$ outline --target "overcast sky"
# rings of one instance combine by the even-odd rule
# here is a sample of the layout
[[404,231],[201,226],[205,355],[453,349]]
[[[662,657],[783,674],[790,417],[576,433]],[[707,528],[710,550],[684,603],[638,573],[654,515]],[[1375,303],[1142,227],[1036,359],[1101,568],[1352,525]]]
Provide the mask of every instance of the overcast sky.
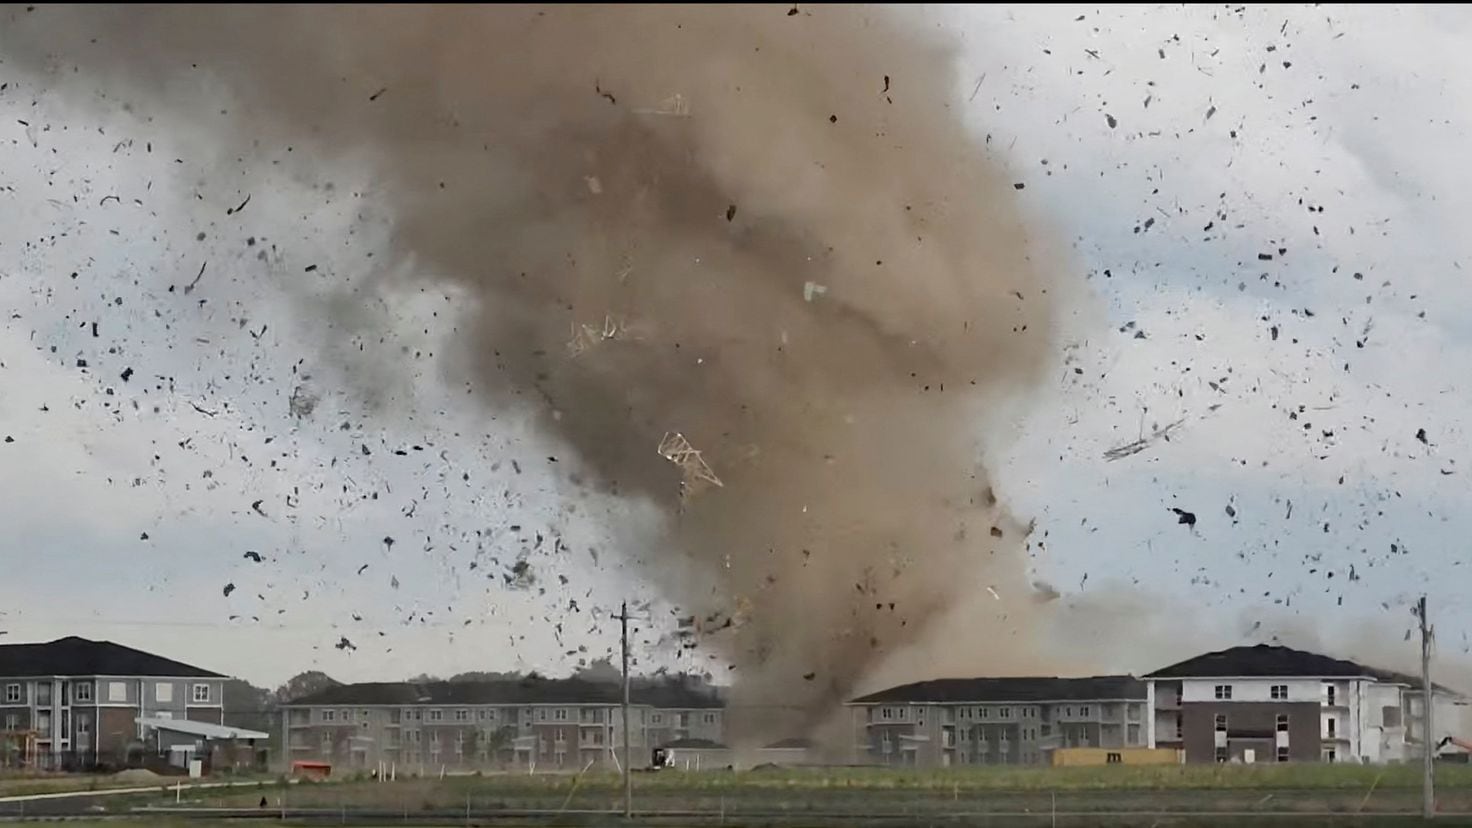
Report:
[[[1066,322],[1055,373],[1013,432],[991,435],[1003,497],[1036,521],[1034,569],[1073,603],[1120,599],[1201,646],[1257,641],[1293,629],[1353,656],[1363,634],[1398,643],[1414,596],[1430,593],[1444,653],[1467,652],[1462,538],[1472,537],[1467,440],[1472,291],[1462,271],[1472,167],[1464,160],[1472,98],[1472,59],[1463,48],[1472,14],[1460,9],[980,7],[937,14],[966,44],[955,90],[984,150],[1012,168],[1026,214],[1071,246],[1066,259],[1090,290]],[[221,180],[207,133],[105,97],[58,93],[0,57],[0,527],[0,643],[76,634],[115,640],[272,685],[308,667],[363,681],[477,669],[568,669],[617,643],[606,613],[621,597],[656,598],[624,565],[616,533],[645,518],[638,509],[584,495],[567,482],[567,462],[517,418],[467,410],[441,382],[443,338],[453,324],[456,296],[388,295],[381,304],[412,371],[383,373],[396,404],[375,410],[340,380],[311,320],[330,280],[352,279],[385,244],[372,187],[348,166],[303,183],[256,158],[236,180]],[[1159,666],[1156,652],[1117,645],[1111,667],[1144,671]],[[1168,438],[1113,462],[1104,452],[1173,424]],[[511,584],[506,575],[519,558],[531,567]]]

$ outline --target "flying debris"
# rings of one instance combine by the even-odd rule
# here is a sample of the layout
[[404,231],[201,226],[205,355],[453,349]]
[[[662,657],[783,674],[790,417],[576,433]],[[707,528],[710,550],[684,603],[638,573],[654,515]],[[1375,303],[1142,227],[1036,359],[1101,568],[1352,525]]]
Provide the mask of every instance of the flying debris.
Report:
[[657,449],[658,454],[681,468],[684,478],[681,485],[681,497],[692,496],[711,486],[720,487],[724,485],[704,459],[700,451],[696,450],[682,434],[677,432],[667,432],[661,440]]
[[1106,461],[1113,461],[1139,453],[1143,451],[1156,441],[1161,440],[1169,441],[1170,433],[1184,422],[1184,417],[1159,428],[1154,429],[1151,434],[1125,444],[1106,450],[1103,455]]

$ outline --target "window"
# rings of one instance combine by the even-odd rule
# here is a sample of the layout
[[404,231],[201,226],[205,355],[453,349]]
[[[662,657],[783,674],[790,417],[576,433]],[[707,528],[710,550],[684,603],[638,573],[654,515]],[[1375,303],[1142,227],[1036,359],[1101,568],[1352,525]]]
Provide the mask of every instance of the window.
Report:
[[1141,717],[1142,706],[1138,704],[1129,704],[1127,707],[1127,717],[1129,721],[1139,721]]
[[1289,733],[1289,718],[1287,714],[1278,714],[1276,717],[1276,732],[1285,733]]
[[21,685],[17,683],[6,684],[4,699],[7,704],[13,704],[20,703],[22,698],[21,691]]
[[1215,749],[1215,761],[1218,763],[1226,763],[1228,760],[1228,751],[1226,747],[1219,747]]
[[469,715],[469,711],[464,709],[457,709],[455,712],[455,721],[468,721],[470,717]]
[[703,716],[703,723],[707,725],[714,725],[716,722],[716,714],[712,713],[705,713]]
[[350,722],[352,719],[352,710],[343,709],[339,711],[339,717],[342,721],[346,722]]
[[1214,697],[1218,700],[1232,700],[1232,685],[1216,685],[1214,688]]
[[91,724],[89,716],[85,715],[78,715],[76,719],[77,729],[77,735],[81,737],[89,735],[91,731]]
[[1117,752],[1110,752],[1106,754],[1106,764],[1122,764],[1122,754]]
[[1214,718],[1214,730],[1217,732],[1227,732],[1227,714],[1216,714]]
[[1007,729],[1000,729],[998,740],[1001,743],[1007,743],[1009,740],[1009,734]]
[[4,719],[5,725],[5,729],[13,731],[19,729],[19,718],[18,714],[7,714]]
[[[652,724],[659,725],[663,723],[663,714],[656,712],[651,715]],[[892,717],[893,709],[885,707],[881,709],[882,718],[889,719]]]
[[434,722],[442,721],[443,715],[443,711],[438,709],[429,710],[429,721]]
[[324,709],[320,711],[322,722],[333,722],[336,718],[336,710]]
[[989,708],[980,708],[980,716],[983,720],[989,718],[990,710]]
[[111,681],[108,685],[108,690],[107,697],[109,702],[125,702],[127,698],[127,687],[125,682],[119,681]]
[[568,721],[568,712],[566,709],[558,708],[553,711],[553,717],[555,721]]
[[1127,727],[1127,744],[1132,745],[1137,745],[1141,744],[1141,730],[1139,724],[1129,724]]
[[1070,706],[1065,708],[1065,716],[1071,718],[1074,714],[1074,709]]
[[1325,689],[1326,691],[1326,704],[1329,706],[1336,706],[1336,689],[1334,685],[1326,685]]
[[537,717],[539,721],[547,721],[547,710],[544,708],[542,708],[537,710]]
[[440,734],[436,733],[431,735],[430,748],[430,753],[433,755],[438,755],[441,751],[441,743]]
[[414,730],[412,739],[415,744],[421,744],[423,740],[423,736],[422,731],[418,730]]
[[1330,763],[1334,763],[1338,757],[1335,748],[1331,747],[1324,750],[1322,755],[1325,762]]
[[192,701],[196,703],[207,703],[211,701],[210,685],[206,683],[195,683],[192,688]]
[[1272,685],[1270,689],[1270,697],[1274,700],[1286,700],[1288,697],[1288,689],[1287,685]]
[[1080,709],[1080,716],[1085,718],[1090,716],[1090,707],[1086,706],[1082,706]]
[[464,732],[460,732],[456,734],[455,745],[455,754],[458,756],[463,756],[464,750]]
[[93,686],[91,682],[79,682],[74,684],[74,697],[76,702],[91,702],[93,699]]
[[495,709],[483,709],[479,711],[479,718],[483,721],[495,721]]
[[1329,717],[1326,721],[1326,730],[1328,737],[1333,738],[1336,736],[1337,719],[1334,717]]
[[162,703],[171,703],[173,698],[173,684],[166,682],[155,682],[155,701]]
[[323,754],[331,754],[333,751],[333,735],[329,732],[322,732],[320,740],[320,752]]
[[51,705],[51,683],[49,681],[36,683],[36,701],[38,705],[47,706]]
[[1276,751],[1276,760],[1281,763],[1289,761],[1289,748],[1285,746],[1279,746]]

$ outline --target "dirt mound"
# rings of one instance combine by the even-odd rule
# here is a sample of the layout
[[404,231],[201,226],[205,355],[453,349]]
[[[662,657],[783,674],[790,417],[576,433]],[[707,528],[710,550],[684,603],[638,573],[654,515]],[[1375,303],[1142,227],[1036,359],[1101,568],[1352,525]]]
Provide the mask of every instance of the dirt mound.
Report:
[[164,778],[154,772],[146,769],[137,768],[125,770],[117,773],[112,777],[117,781],[129,783],[146,784],[157,782]]

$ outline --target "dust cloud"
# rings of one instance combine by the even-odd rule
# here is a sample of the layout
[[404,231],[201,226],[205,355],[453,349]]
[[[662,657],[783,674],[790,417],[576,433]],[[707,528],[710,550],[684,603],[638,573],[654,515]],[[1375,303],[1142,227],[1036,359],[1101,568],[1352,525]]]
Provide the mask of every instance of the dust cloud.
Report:
[[[986,455],[1050,360],[1060,293],[1047,251],[1061,247],[1019,216],[1016,189],[961,117],[967,97],[954,74],[955,42],[911,12],[843,7],[574,7],[190,7],[11,10],[0,44],[14,60],[51,69],[67,82],[124,85],[124,98],[211,129],[223,157],[291,146],[302,170],[314,159],[347,160],[372,172],[368,199],[392,215],[398,279],[455,288],[466,300],[456,355],[445,360],[446,381],[470,385],[476,405],[532,411],[548,434],[576,449],[588,486],[659,505],[666,517],[661,535],[629,555],[684,613],[688,643],[731,664],[735,720],[787,735],[897,665],[945,664],[974,671],[1039,668],[1035,602],[1026,581],[1025,527],[996,495]],[[719,486],[655,450],[677,434],[698,452]],[[331,323],[350,330],[363,324],[349,297]]]

